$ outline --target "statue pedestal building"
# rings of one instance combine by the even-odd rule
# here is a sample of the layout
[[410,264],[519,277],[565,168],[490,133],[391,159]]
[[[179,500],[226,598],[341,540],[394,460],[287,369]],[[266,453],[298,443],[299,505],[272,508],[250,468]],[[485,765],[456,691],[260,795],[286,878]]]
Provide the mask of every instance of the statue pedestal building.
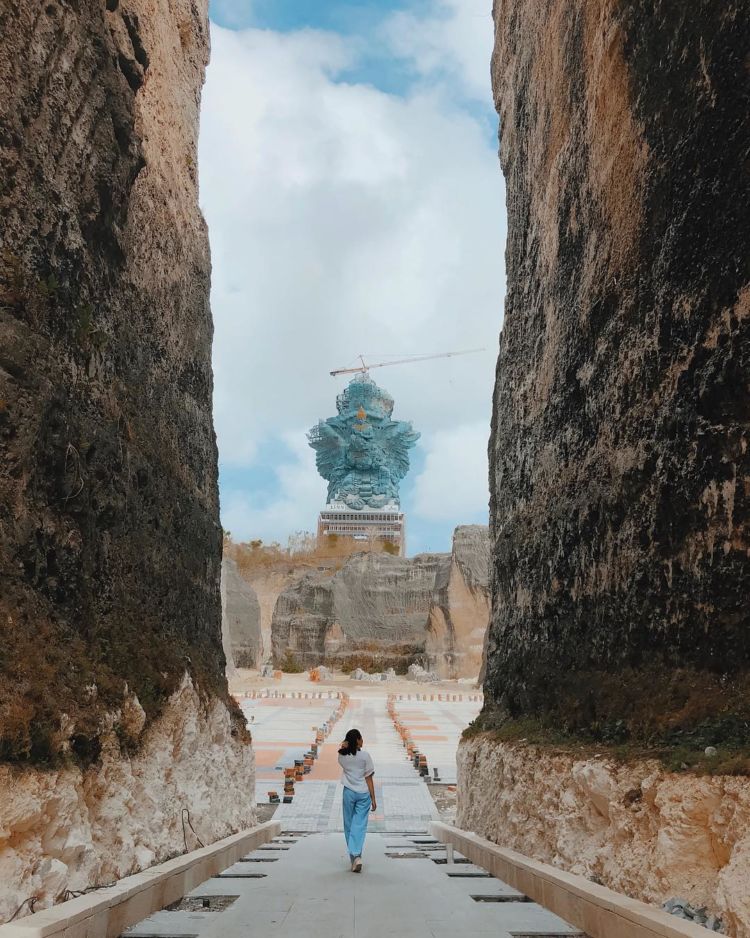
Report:
[[310,445],[315,449],[318,472],[329,482],[326,508],[319,515],[318,538],[332,535],[350,537],[369,543],[380,542],[393,544],[400,556],[405,555],[405,517],[400,508],[399,484],[409,470],[409,451],[420,437],[408,422],[391,420],[394,402],[388,393],[376,385],[365,371],[356,376],[337,398],[337,416],[320,421],[308,434]]
[[406,545],[405,516],[397,505],[381,509],[353,510],[341,502],[326,505],[319,515],[317,534],[319,539],[325,536],[334,535],[353,538],[368,544],[387,542],[393,544],[399,556],[404,556]]

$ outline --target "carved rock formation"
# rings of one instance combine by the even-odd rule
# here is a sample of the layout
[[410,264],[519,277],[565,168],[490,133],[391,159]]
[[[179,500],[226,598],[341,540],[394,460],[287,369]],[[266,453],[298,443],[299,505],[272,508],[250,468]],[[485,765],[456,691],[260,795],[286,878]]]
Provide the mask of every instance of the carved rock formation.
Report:
[[636,761],[626,765],[518,744],[499,744],[490,738],[482,737],[463,742],[458,753],[459,804],[456,824],[532,857],[597,880],[623,893],[659,904],[673,896],[688,897],[694,905],[706,906],[711,913],[720,912],[731,935],[750,935],[750,789],[745,778],[675,775],[654,761]]
[[340,570],[299,568],[295,574],[289,570],[286,588],[280,594],[273,613],[272,628],[273,660],[278,667],[286,663],[307,667],[323,663],[329,666],[381,671],[392,667],[403,674],[415,659],[424,660],[444,677],[476,677],[480,671],[489,610],[488,581],[489,548],[487,527],[472,525],[455,529],[451,554],[424,554],[407,560],[384,553],[363,553],[351,557]]
[[255,591],[240,574],[235,561],[225,555],[222,561],[222,629],[229,642],[229,653],[227,659],[231,656],[232,663],[235,667],[246,668],[258,668],[263,663],[261,625],[261,609]]
[[[690,749],[747,747],[750,646],[748,493],[750,400],[750,271],[747,154],[750,150],[747,50],[750,43],[750,11],[746,3],[654,3],[643,0],[523,0],[494,3],[495,41],[492,69],[508,203],[507,298],[495,387],[490,462],[493,609],[489,634],[483,722],[495,727],[516,719],[600,742],[657,744],[668,749],[681,741]],[[464,787],[458,819],[502,841],[533,851],[534,830],[525,837],[510,819],[529,799],[528,775],[538,764],[538,751],[465,743],[461,759],[473,759],[471,784]],[[538,827],[558,831],[557,792],[569,790],[564,759],[556,769],[542,766],[533,799]],[[745,802],[748,780],[671,778],[662,784],[675,798],[675,814],[690,814],[689,786],[731,793],[727,807]],[[572,806],[560,841],[539,852],[565,865],[590,834],[580,811]],[[658,828],[664,816],[652,812],[655,837],[645,839],[637,864],[653,870],[663,856]],[[722,847],[711,860],[700,848],[690,858],[708,879],[732,862]],[[662,900],[668,896],[633,873],[632,894]],[[618,883],[614,862],[601,870],[604,883]],[[519,770],[495,773],[493,760],[505,760]]]
[[274,611],[279,597],[284,591],[308,572],[310,568],[306,565],[301,567],[290,566],[284,569],[274,570],[243,571],[242,575],[250,585],[254,593],[259,606],[261,643],[260,664],[271,663],[273,654],[272,647],[272,624]]
[[426,554],[407,559],[383,553],[363,553],[352,556],[339,571],[332,575],[327,571],[307,574],[283,592],[276,603],[272,623],[273,661],[278,666],[293,663],[305,668],[323,664],[328,666],[382,671],[392,667],[402,674],[413,661],[425,651],[427,617],[438,571],[446,571],[450,561],[447,554]]
[[445,678],[477,677],[482,667],[483,651],[489,618],[490,599],[489,592],[489,534],[487,526],[470,525],[457,527],[454,533],[450,563],[447,568],[441,567],[438,572],[428,617],[426,648],[430,668]]
[[[0,803],[14,811],[17,786],[43,806],[53,774],[37,773],[33,765],[57,774],[63,802],[81,783],[89,794],[80,814],[94,853],[80,869],[94,877],[138,866],[154,855],[183,848],[179,809],[193,807],[215,783],[213,766],[180,750],[172,770],[195,778],[177,800],[149,741],[192,735],[191,752],[210,746],[220,724],[226,780],[218,787],[225,820],[207,822],[206,837],[253,819],[246,793],[254,787],[243,719],[228,697],[220,632],[219,569],[222,543],[218,512],[216,448],[212,426],[208,242],[197,199],[196,142],[200,93],[208,51],[207,1],[124,0],[34,3],[19,0],[0,10],[0,578],[0,759],[17,765],[0,776]],[[78,854],[57,857],[55,888],[42,884],[40,826],[0,824],[15,833],[3,853],[4,910],[39,889],[48,903],[61,885],[93,885],[75,872]],[[128,839],[141,836],[125,811],[118,840],[108,841],[106,804],[125,796],[135,772],[145,798],[170,813],[140,853]],[[175,696],[184,692],[187,671],[200,697],[182,716],[173,712]],[[40,809],[54,828],[55,799]]]
[[[548,714],[553,721],[584,730],[623,724],[629,736],[670,729],[640,705],[658,690],[664,708],[683,713],[683,726],[713,723],[726,708],[750,714],[747,693],[750,657],[748,474],[750,271],[747,154],[750,139],[746,53],[750,36],[747,4],[669,4],[524,0],[497,4],[493,83],[502,129],[501,155],[508,191],[507,303],[497,373],[490,447],[494,593],[486,694],[501,714]],[[733,729],[715,725],[712,743]]]

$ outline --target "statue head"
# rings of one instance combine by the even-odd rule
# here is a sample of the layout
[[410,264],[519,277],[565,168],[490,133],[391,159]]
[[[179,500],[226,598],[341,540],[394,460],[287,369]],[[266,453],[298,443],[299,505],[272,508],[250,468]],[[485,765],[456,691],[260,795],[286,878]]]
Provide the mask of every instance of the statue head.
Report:
[[388,393],[379,387],[365,372],[356,376],[349,384],[337,397],[336,402],[337,410],[340,416],[345,417],[363,410],[368,417],[376,419],[389,419],[394,407],[394,400]]

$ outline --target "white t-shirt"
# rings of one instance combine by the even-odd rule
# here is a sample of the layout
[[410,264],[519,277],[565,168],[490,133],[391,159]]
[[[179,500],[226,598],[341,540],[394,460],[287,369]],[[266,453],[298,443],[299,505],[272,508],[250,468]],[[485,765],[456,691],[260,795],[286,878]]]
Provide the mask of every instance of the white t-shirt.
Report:
[[346,787],[358,793],[367,793],[369,790],[365,780],[369,776],[374,774],[374,763],[369,753],[360,749],[356,755],[338,755],[338,761],[343,771],[342,784]]

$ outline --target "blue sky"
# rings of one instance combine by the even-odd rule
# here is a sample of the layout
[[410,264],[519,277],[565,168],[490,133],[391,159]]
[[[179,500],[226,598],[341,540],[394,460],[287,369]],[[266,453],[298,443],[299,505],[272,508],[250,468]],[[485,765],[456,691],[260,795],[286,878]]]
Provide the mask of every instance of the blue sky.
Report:
[[335,413],[335,396],[345,384],[327,373],[352,362],[358,353],[396,357],[483,346],[488,350],[476,356],[384,369],[371,375],[396,398],[395,418],[411,420],[422,434],[401,492],[408,520],[409,553],[447,549],[456,524],[487,521],[486,447],[497,340],[501,325],[504,277],[504,190],[496,154],[496,122],[489,89],[490,4],[473,0],[215,0],[211,3],[212,57],[203,98],[200,153],[201,203],[209,225],[213,265],[215,405],[223,524],[237,538],[285,541],[296,530],[313,530],[326,493],[304,434],[318,419]]

